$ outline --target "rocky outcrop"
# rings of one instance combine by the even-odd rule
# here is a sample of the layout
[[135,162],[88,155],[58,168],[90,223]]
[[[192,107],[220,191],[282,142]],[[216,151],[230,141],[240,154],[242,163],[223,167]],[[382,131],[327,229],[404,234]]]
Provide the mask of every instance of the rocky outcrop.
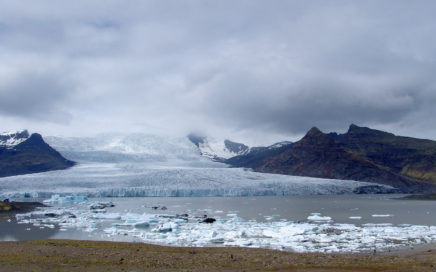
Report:
[[354,180],[371,182],[388,185],[398,188],[403,192],[431,191],[436,189],[434,182],[431,178],[436,165],[435,152],[429,150],[436,149],[436,142],[405,137],[399,137],[389,133],[351,125],[347,133],[340,135],[335,133],[325,134],[315,127],[310,130],[301,140],[291,145],[287,145],[278,152],[270,153],[265,149],[255,156],[239,156],[226,161],[233,166],[244,167],[249,167],[256,171],[261,172],[325,178]]
[[224,144],[227,150],[229,150],[229,152],[236,154],[244,154],[249,151],[249,147],[241,143],[234,142],[226,139],[225,141],[224,139]]
[[35,133],[26,139],[15,145],[0,145],[0,177],[1,177],[49,171],[54,170],[59,170],[68,168],[74,165],[75,163],[66,159],[58,152],[52,148],[45,142],[40,134]]

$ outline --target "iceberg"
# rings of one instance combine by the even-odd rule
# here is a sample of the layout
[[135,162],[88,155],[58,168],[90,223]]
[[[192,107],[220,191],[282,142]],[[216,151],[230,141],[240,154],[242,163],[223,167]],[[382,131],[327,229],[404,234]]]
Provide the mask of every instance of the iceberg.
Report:
[[332,218],[327,216],[323,216],[319,213],[312,213],[311,215],[306,218],[310,221],[332,221]]
[[[29,213],[16,215],[17,222],[31,224],[36,226],[50,228],[58,226],[64,230],[73,229],[95,233],[96,239],[122,239],[136,239],[148,243],[179,246],[243,246],[301,252],[372,252],[375,248],[379,251],[386,251],[419,244],[436,242],[436,226],[429,226],[405,224],[395,225],[388,223],[379,224],[369,223],[358,226],[353,224],[335,223],[327,216],[317,213],[312,213],[305,222],[298,222],[278,220],[273,217],[265,222],[260,222],[253,220],[245,220],[236,214],[229,218],[223,214],[223,218],[219,218],[212,224],[204,224],[194,215],[185,215],[182,221],[180,216],[166,214],[110,213],[93,213],[85,202],[79,203],[69,206],[59,205],[52,207],[45,207]],[[68,237],[68,231],[64,232],[64,237]],[[104,237],[98,234],[105,233]]]
[[391,217],[394,215],[390,214],[373,214],[372,217]]
[[50,199],[43,200],[43,203],[48,204],[71,204],[79,202],[85,202],[88,200],[86,196],[80,195],[70,195],[62,196],[58,194],[55,194],[50,197]]

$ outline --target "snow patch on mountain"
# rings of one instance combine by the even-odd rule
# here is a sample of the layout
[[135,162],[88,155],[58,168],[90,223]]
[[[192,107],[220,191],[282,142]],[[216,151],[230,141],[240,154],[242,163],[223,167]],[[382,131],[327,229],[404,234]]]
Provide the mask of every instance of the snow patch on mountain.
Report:
[[223,140],[219,140],[214,138],[201,136],[190,134],[188,138],[198,149],[201,155],[207,158],[217,161],[221,161],[235,156],[247,154],[249,152],[250,148],[244,144],[233,142],[227,139]]
[[29,138],[29,134],[27,130],[22,130],[24,131],[10,132],[4,132],[0,134],[0,147],[3,146],[7,148],[12,148],[17,145],[23,142]]
[[289,141],[281,141],[283,142],[279,142],[274,144],[267,147],[269,149],[275,149],[280,148],[285,146],[290,145],[293,143]]

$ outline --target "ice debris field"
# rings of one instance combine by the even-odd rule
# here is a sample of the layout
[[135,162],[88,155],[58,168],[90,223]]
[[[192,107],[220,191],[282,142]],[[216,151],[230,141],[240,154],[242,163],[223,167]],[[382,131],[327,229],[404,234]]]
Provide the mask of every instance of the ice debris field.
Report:
[[369,223],[360,225],[335,223],[330,216],[319,213],[313,213],[304,221],[296,222],[285,220],[277,220],[273,216],[265,222],[260,222],[253,220],[245,220],[238,216],[237,212],[222,217],[209,218],[188,214],[182,214],[174,215],[165,213],[166,208],[161,207],[161,213],[156,214],[148,213],[126,213],[110,212],[115,203],[109,202],[96,202],[90,201],[84,196],[61,196],[55,195],[44,202],[52,207],[45,207],[29,213],[15,215],[19,224],[27,223],[42,228],[53,228],[58,227],[60,231],[77,230],[92,233],[104,233],[104,239],[124,241],[128,239],[156,244],[179,246],[237,246],[263,248],[300,252],[366,252],[395,250],[401,247],[419,244],[436,242],[436,226],[430,226],[403,224],[395,225],[387,223],[383,224],[373,224]]

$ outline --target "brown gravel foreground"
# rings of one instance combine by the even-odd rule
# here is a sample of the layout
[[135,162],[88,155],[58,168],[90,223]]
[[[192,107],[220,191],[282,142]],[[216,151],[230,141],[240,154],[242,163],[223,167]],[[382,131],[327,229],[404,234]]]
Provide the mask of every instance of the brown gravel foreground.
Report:
[[301,254],[269,250],[227,247],[221,248],[192,248],[168,247],[137,243],[130,243],[60,240],[37,240],[39,241],[16,242],[0,242],[0,271],[133,271],[293,271],[436,271],[436,246],[408,254],[387,255],[353,254]]

